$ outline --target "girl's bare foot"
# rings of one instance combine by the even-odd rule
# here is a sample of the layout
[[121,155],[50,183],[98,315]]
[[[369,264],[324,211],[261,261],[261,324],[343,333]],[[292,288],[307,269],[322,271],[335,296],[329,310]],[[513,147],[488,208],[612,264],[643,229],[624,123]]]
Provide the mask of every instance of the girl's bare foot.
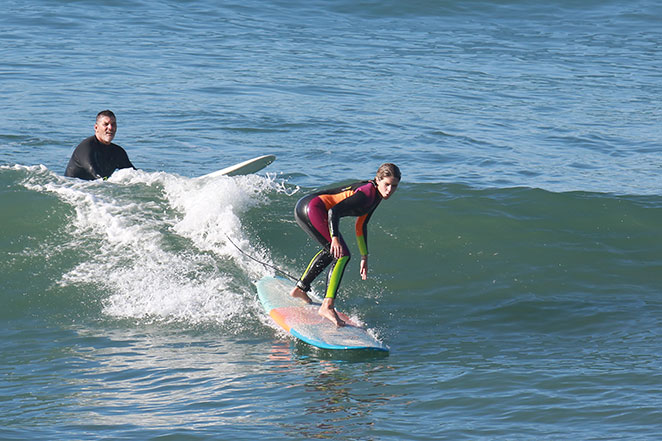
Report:
[[293,297],[298,298],[303,300],[308,304],[312,303],[312,301],[305,291],[304,291],[298,287],[295,286],[295,287],[290,294]]
[[325,298],[318,312],[319,315],[329,320],[333,323],[338,327],[345,326],[345,322],[339,317],[334,307],[334,302],[332,298]]

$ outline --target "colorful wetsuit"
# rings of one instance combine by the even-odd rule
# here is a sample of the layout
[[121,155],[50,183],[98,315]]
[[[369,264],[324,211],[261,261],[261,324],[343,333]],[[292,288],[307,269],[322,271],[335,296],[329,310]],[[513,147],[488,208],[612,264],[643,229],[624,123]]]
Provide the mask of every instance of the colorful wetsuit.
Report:
[[[328,275],[326,297],[334,298],[344,272],[345,267],[351,256],[348,248],[339,231],[339,222],[341,217],[350,216],[358,216],[355,227],[359,250],[362,256],[367,256],[368,252],[367,243],[367,224],[374,211],[382,199],[374,181],[361,181],[350,185],[318,192],[307,196],[298,201],[295,210],[295,219],[302,229],[319,242],[324,248],[313,258],[296,285],[307,293],[313,280],[333,262]],[[330,250],[332,237],[338,237],[342,248],[342,255],[339,259],[335,259]]]
[[65,176],[70,177],[75,177],[87,180],[92,180],[100,178],[108,178],[116,169],[129,168],[135,168],[130,161],[126,152],[122,147],[113,143],[108,145],[101,143],[94,135],[82,141],[75,149],[69,162],[65,172]]

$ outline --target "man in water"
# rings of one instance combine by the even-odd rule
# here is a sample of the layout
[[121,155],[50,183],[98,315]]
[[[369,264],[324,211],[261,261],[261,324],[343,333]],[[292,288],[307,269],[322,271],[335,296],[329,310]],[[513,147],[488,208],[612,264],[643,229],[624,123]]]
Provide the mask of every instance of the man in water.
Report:
[[94,127],[95,134],[82,141],[75,149],[65,171],[65,176],[89,180],[93,180],[101,178],[106,179],[117,169],[130,168],[136,169],[129,159],[125,150],[112,142],[117,129],[116,117],[112,111],[105,110],[98,113]]

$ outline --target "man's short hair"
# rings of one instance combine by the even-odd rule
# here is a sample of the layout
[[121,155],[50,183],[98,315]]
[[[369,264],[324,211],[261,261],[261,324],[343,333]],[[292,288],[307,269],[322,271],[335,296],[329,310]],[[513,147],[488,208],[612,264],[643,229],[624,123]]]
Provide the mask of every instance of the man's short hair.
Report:
[[96,118],[97,122],[101,117],[105,116],[116,120],[116,117],[114,113],[110,110],[103,110],[97,114]]

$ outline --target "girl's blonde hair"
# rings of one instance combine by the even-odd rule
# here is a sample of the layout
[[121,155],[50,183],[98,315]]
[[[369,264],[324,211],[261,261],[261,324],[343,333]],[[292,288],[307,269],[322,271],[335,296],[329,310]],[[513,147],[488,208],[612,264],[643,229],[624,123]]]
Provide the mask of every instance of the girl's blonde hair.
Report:
[[379,168],[376,175],[376,180],[381,180],[387,177],[393,176],[399,180],[401,179],[401,172],[397,165],[390,163],[383,163]]

